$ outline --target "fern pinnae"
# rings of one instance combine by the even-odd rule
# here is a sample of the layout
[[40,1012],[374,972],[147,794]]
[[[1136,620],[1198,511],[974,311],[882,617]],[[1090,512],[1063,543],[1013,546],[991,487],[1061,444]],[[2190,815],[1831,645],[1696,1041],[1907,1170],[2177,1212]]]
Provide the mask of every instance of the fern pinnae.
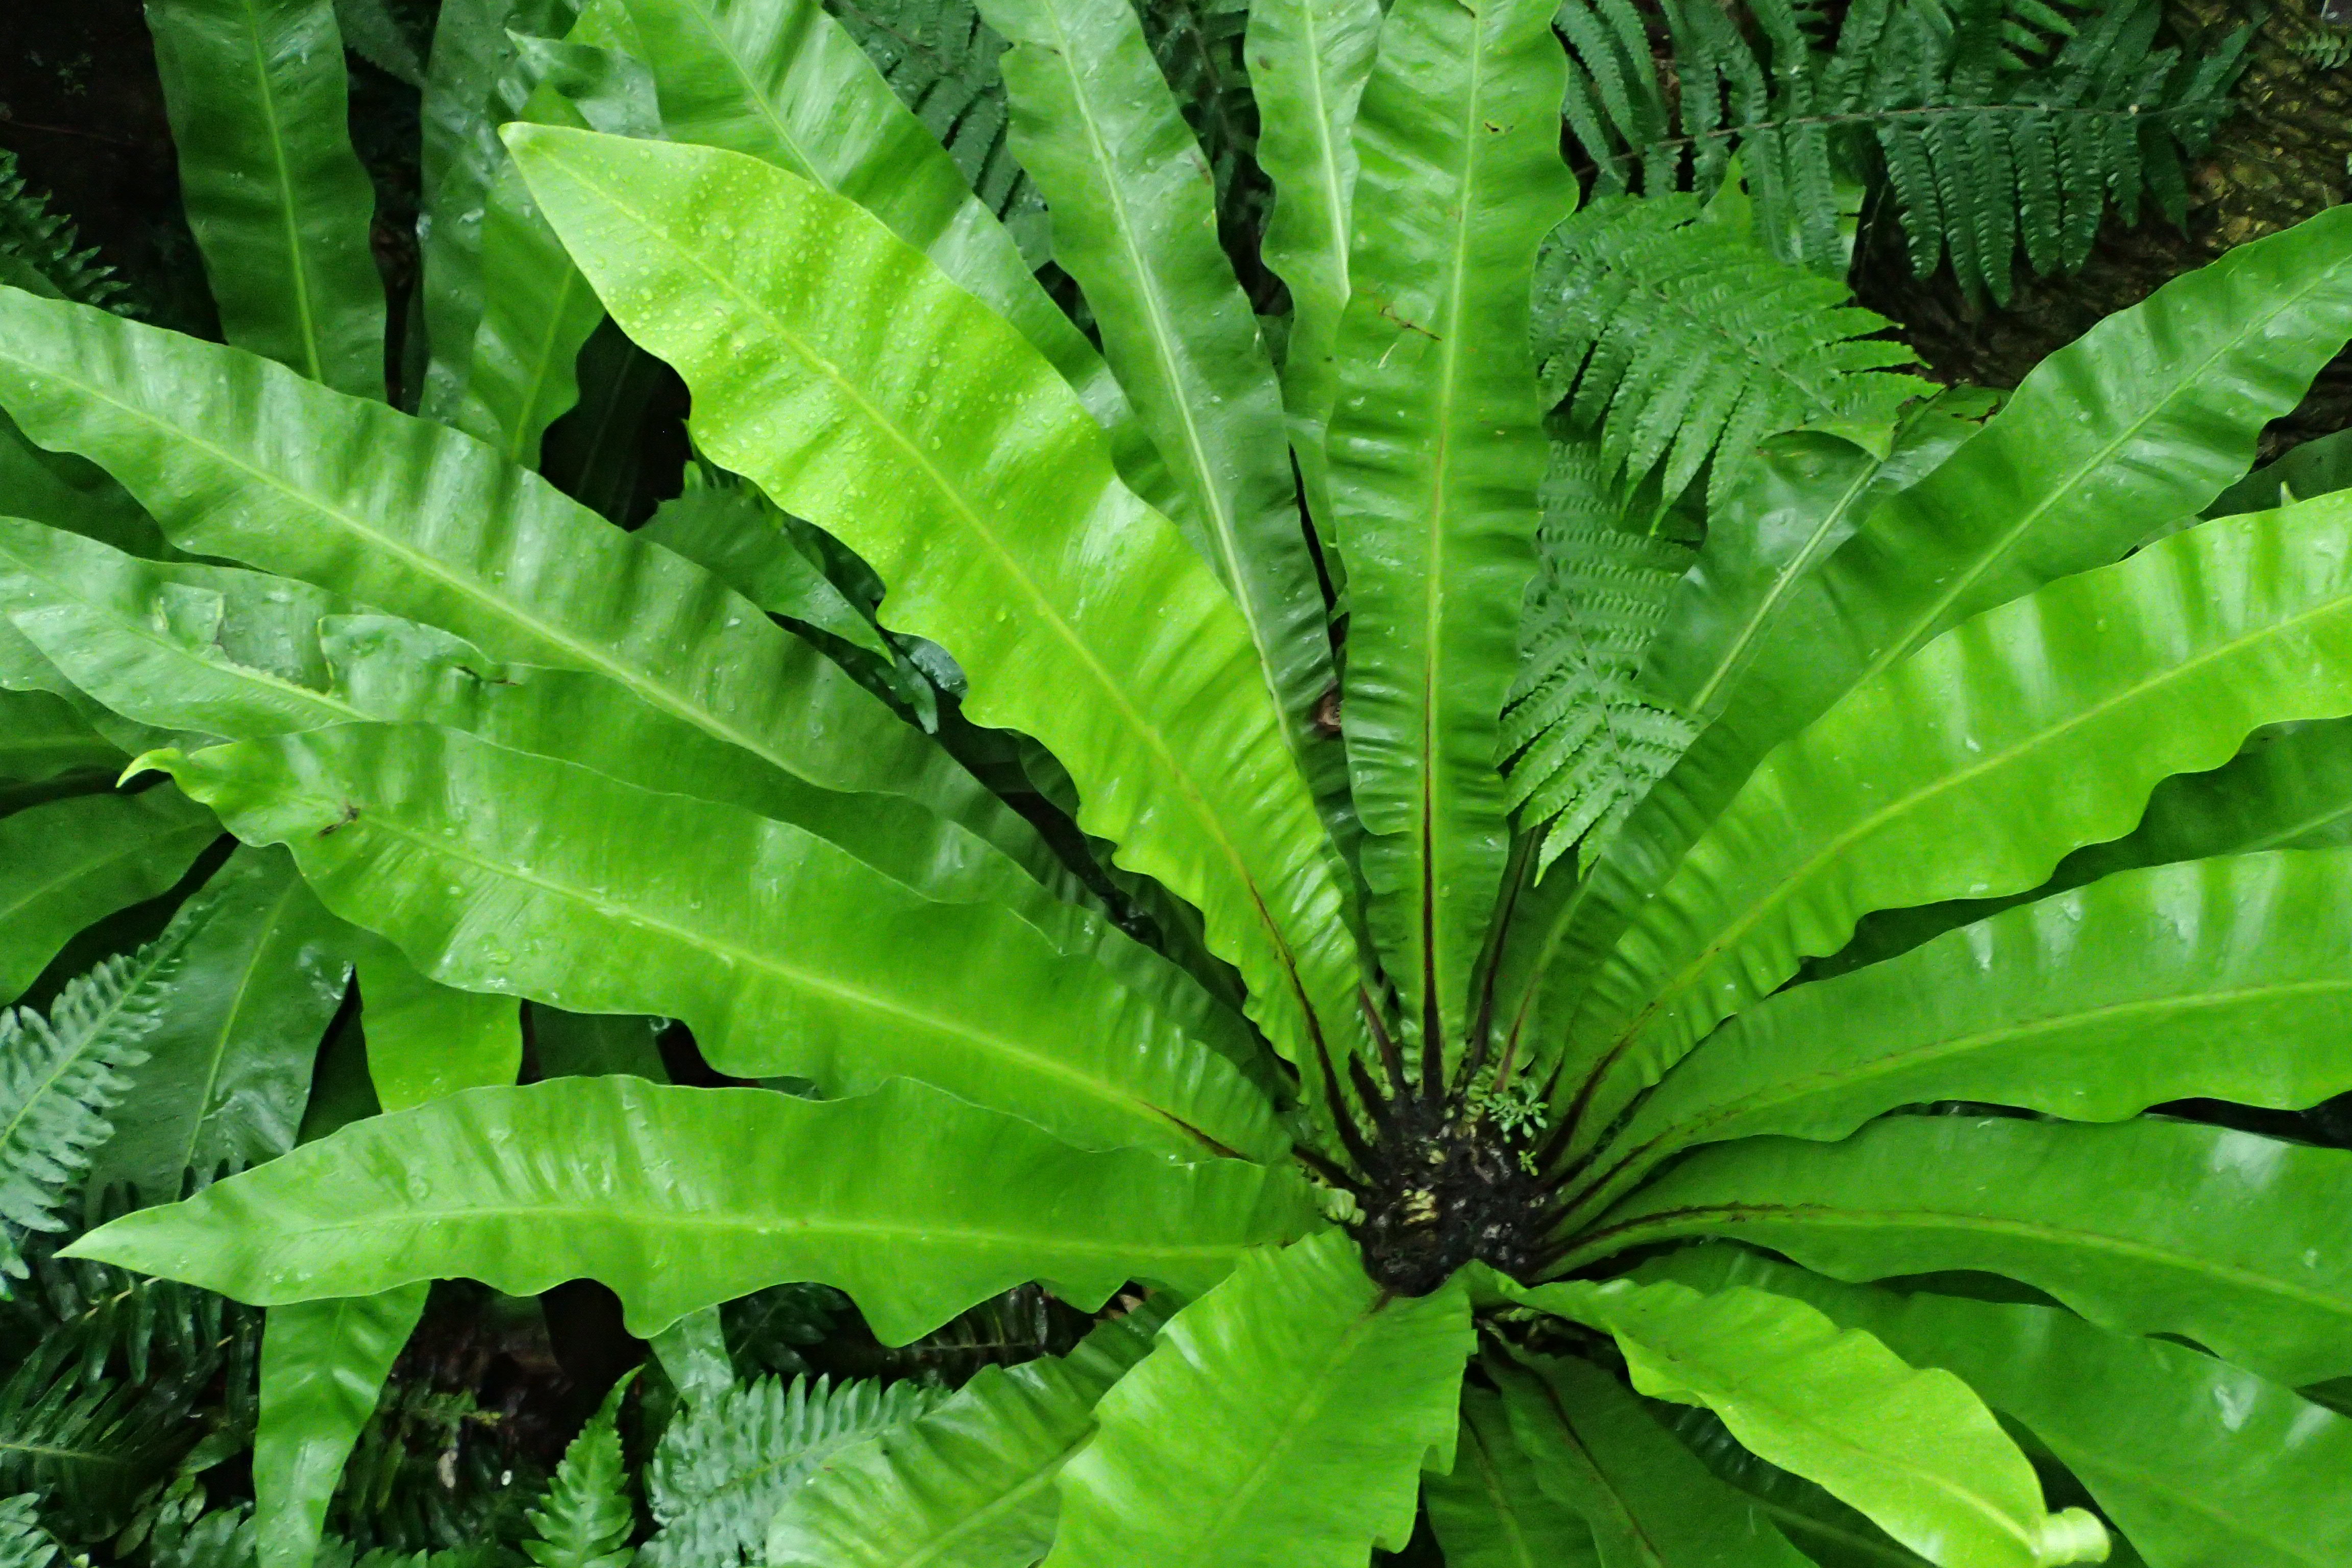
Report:
[[28,1492],[0,1499],[0,1568],[47,1568],[58,1556],[59,1545],[40,1524],[36,1509],[37,1495]]
[[632,1372],[618,1381],[581,1431],[567,1447],[541,1503],[525,1515],[532,1534],[522,1542],[523,1552],[540,1568],[628,1568],[636,1553],[625,1544],[635,1520],[626,1491],[627,1471],[617,1426],[618,1407],[635,1374]]
[[777,1508],[832,1452],[919,1415],[935,1405],[946,1393],[917,1383],[832,1382],[798,1376],[789,1384],[765,1377],[683,1410],[665,1432],[646,1471],[648,1500],[659,1529],[638,1554],[639,1568],[724,1568],[757,1555]]
[[138,1043],[161,1023],[162,993],[180,966],[182,948],[178,942],[159,941],[131,955],[110,958],[65,987],[46,1018],[27,1007],[0,1015],[0,1294],[6,1293],[8,1279],[26,1276],[20,1241],[26,1232],[63,1229],[58,1208],[112,1130],[106,1114],[130,1088],[129,1072],[147,1058]]

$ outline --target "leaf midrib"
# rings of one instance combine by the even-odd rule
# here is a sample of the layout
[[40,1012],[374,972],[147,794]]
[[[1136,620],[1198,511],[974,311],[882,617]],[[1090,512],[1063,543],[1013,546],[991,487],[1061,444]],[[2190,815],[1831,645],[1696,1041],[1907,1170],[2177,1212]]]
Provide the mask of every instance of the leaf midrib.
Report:
[[[882,431],[986,546],[1003,572],[1030,603],[1038,623],[1054,632],[1148,750],[1160,762],[1165,775],[1174,780],[1204,838],[1216,847],[1248,898],[1311,1033],[1319,1027],[1289,942],[1275,920],[1253,873],[1189,769],[1180,763],[1164,735],[1139,712],[1091,649],[985,521],[976,505],[924,456],[919,445],[870,401],[835,366],[740,287],[674,241],[642,211],[573,166],[571,176],[592,186],[681,262],[754,316],[859,410],[874,428]],[[1137,506],[1149,513],[1149,503],[1134,497]]]
[[326,377],[295,195],[295,184],[279,116],[258,9],[255,0],[242,0],[257,99],[273,168],[277,175],[274,193],[280,216],[288,256],[287,280],[292,294],[307,376],[324,384]]
[[[17,359],[34,376],[59,383],[173,441],[183,442],[264,488],[278,492],[302,512],[319,516],[431,581],[564,653],[574,662],[569,667],[605,675],[644,701],[796,777],[804,776],[765,742],[729,724],[716,714],[676,696],[627,664],[605,657],[597,645],[533,615],[520,602],[490,595],[478,582],[369,524],[353,512],[299,489],[229,450],[111,395],[108,389],[56,369]],[[765,614],[728,589],[751,616],[765,622]]]
[[1710,1233],[1715,1220],[1774,1222],[1833,1230],[1891,1229],[1939,1230],[2017,1238],[2069,1247],[2226,1283],[2352,1321],[2352,1300],[2256,1272],[2251,1266],[2223,1264],[2183,1250],[2168,1250],[2151,1243],[2041,1221],[1925,1208],[1834,1208],[1817,1203],[1779,1204],[1729,1202],[1690,1205],[1633,1218],[1587,1234],[1573,1255],[1558,1267],[1563,1272],[1641,1244],[1645,1233],[1664,1240],[1677,1235]]
[[381,832],[407,841],[429,856],[443,856],[488,874],[536,888],[555,898],[586,907],[605,919],[622,921],[667,936],[686,946],[773,975],[789,986],[832,998],[845,1006],[887,1016],[1001,1059],[1022,1064],[1029,1070],[1145,1122],[1160,1143],[1185,1132],[1186,1124],[1145,1099],[1116,1089],[1066,1063],[1025,1050],[1009,1037],[978,1033],[955,1018],[936,1015],[829,980],[822,972],[798,969],[763,951],[728,942],[622,902],[597,899],[579,889],[520,868],[501,864],[457,843],[408,827],[377,811],[352,822],[346,833]]
[[1659,1012],[1712,966],[1713,962],[1809,883],[1821,868],[1891,819],[2055,742],[2116,709],[2136,702],[2219,661],[2226,660],[2314,621],[2352,612],[2352,584],[2343,584],[2326,602],[2294,616],[2265,624],[2115,692],[2000,751],[1993,752],[1864,816],[1790,869],[1752,901],[1745,913],[1721,927],[1692,960],[1654,989],[1652,998],[1618,1036],[1601,1071],[1607,1071]]
[[1811,1099],[1827,1098],[1924,1064],[2011,1044],[2097,1022],[2169,1013],[2192,1013],[2269,997],[2307,995],[2352,991],[2352,977],[2252,984],[2221,990],[2140,998],[2093,1006],[1946,1037],[1839,1069],[1832,1069],[1778,1083],[1718,1106],[1693,1120],[1671,1123],[1664,1136],[1671,1149],[1706,1140],[1700,1136],[1728,1123]]
[[2054,487],[1984,552],[1976,563],[1955,574],[1948,589],[1927,601],[1918,616],[1866,664],[1852,684],[1858,685],[1905,656],[1964,594],[1996,565],[2007,560],[2017,542],[2049,512],[2074,495],[2084,482],[2184,395],[2216,363],[2247,342],[2265,335],[2269,323],[2338,283],[2339,264],[2323,268],[2307,285],[2279,302],[2221,344],[2175,384],[2172,391],[2074,468],[2062,486]]

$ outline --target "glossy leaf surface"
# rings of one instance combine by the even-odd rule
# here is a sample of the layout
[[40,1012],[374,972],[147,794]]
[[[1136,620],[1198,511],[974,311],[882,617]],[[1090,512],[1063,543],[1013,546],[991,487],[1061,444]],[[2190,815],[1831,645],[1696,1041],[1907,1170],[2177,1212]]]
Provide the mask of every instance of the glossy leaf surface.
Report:
[[1057,954],[1034,929],[994,906],[929,901],[805,830],[736,809],[636,788],[583,769],[424,725],[352,725],[173,757],[156,755],[250,842],[288,843],[328,908],[393,940],[428,977],[462,990],[498,991],[587,1013],[653,1013],[687,1020],[714,1067],[740,1077],[805,1076],[837,1095],[908,1075],[1035,1121],[1096,1148],[1139,1142],[1197,1156],[1208,1149],[1276,1157],[1285,1145],[1265,1098],[1222,1058],[1192,1043],[1089,960]]
[[769,613],[809,625],[887,658],[891,650],[870,622],[786,535],[782,520],[753,490],[694,489],[663,504],[640,531],[645,537],[701,566]]
[[[1450,1468],[1462,1365],[1474,1345],[1466,1290],[1458,1279],[1423,1299],[1392,1298],[1366,1279],[1355,1245],[1342,1231],[1330,1231],[1285,1249],[1250,1252],[1225,1283],[1171,1319],[1152,1352],[1098,1405],[1099,1434],[1061,1473],[1062,1522],[1047,1563],[1054,1568],[1107,1568],[1143,1560],[1171,1568],[1353,1568],[1374,1542],[1400,1549],[1412,1531],[1421,1466]],[[1219,1441],[1200,1441],[1202,1423],[1214,1421]]]
[[1164,1293],[1129,1315],[1102,1323],[1068,1356],[983,1369],[940,1405],[905,1425],[835,1454],[776,1512],[761,1561],[775,1568],[1028,1568],[1049,1550],[1060,1505],[1055,1477],[1094,1430],[1094,1406],[1104,1392],[1147,1353],[1172,1300]]
[[1963,616],[2121,556],[2164,520],[2193,515],[2247,465],[2264,424],[2298,402],[2312,374],[2352,331],[2352,268],[2343,243],[2352,215],[2331,212],[2176,279],[2041,363],[1995,419],[1928,479],[1875,511],[1821,570],[1792,582],[1785,607],[1715,724],[1629,825],[1588,891],[1528,938],[1523,1034],[1547,1015],[1554,1029],[1633,915],[1773,746],[1805,726],[1854,685]]
[[1069,384],[1093,416],[1110,432],[1123,476],[1149,498],[1161,499],[1166,482],[1157,454],[1134,423],[1127,395],[1096,351],[1038,283],[1013,237],[969,189],[954,161],[906,107],[843,26],[812,0],[625,0],[656,82],[666,132],[671,140],[725,149],[761,159],[854,201],[1016,328]]
[[1511,1432],[1533,1468],[1538,1482],[1558,1503],[1582,1517],[1592,1534],[1601,1568],[1805,1568],[1805,1561],[1750,1501],[1715,1478],[1653,1419],[1616,1378],[1584,1360],[1546,1359],[1485,1363],[1501,1390]]
[[511,995],[457,990],[425,978],[389,943],[371,942],[360,952],[357,966],[371,1079],[384,1108],[403,1110],[470,1087],[514,1083],[524,1056],[519,1002]]
[[2352,1069],[2336,1045],[2352,1026],[2352,956],[2343,938],[2352,851],[2321,850],[2226,857],[2127,872],[2007,912],[1850,975],[1789,990],[1725,1025],[1665,1079],[1614,1142],[1649,1160],[1674,1148],[1770,1132],[1833,1141],[1896,1106],[1955,1100],[2011,1105],[2083,1121],[2116,1121],[2164,1101],[2205,1096],[2256,1106],[2301,1110],[2352,1088]]
[[1500,1394],[1471,1385],[1464,1390],[1462,1424],[1452,1473],[1423,1478],[1424,1506],[1445,1555],[1446,1568],[1592,1568],[1600,1562],[1591,1530],[1580,1515],[1542,1489],[1530,1459],[1514,1435]]
[[1351,595],[1344,724],[1373,930],[1411,1030],[1440,1026],[1448,1042],[1458,1041],[1475,962],[1501,879],[1508,839],[1496,721],[1516,666],[1515,607],[1533,570],[1538,488],[1547,460],[1528,328],[1529,279],[1538,241],[1575,206],[1576,184],[1558,154],[1558,115],[1567,68],[1545,5],[1510,0],[1475,11],[1449,0],[1402,0],[1388,12],[1353,134],[1359,161],[1349,302],[1339,331],[1339,402],[1328,438],[1333,519]]
[[1915,1369],[1866,1331],[1844,1329],[1802,1301],[1747,1287],[1706,1293],[1667,1281],[1642,1285],[1615,1279],[1605,1284],[1561,1283],[1513,1293],[1529,1304],[1612,1334],[1625,1357],[1633,1388],[1652,1397],[1712,1408],[1745,1447],[1769,1461],[1821,1484],[1929,1561],[1959,1568],[2036,1568],[2105,1558],[2108,1542],[2095,1518],[2079,1510],[2049,1512],[2032,1466],[1967,1384],[1945,1371]]
[[351,968],[336,939],[340,925],[320,908],[283,851],[241,847],[177,911],[166,936],[186,941],[186,961],[166,991],[163,1024],[143,1042],[151,1057],[140,1074],[141,1092],[115,1114],[116,1131],[93,1164],[91,1185],[130,1181],[151,1203],[176,1193],[184,1171],[211,1173],[225,1163],[241,1168],[270,1159],[294,1146],[319,1046],[345,994]]
[[1810,1301],[1841,1323],[1874,1333],[1918,1364],[1945,1367],[1967,1379],[1990,1403],[2024,1424],[2079,1477],[2155,1568],[2315,1568],[2340,1562],[2352,1547],[2352,1508],[2345,1501],[2352,1471],[2352,1422],[2241,1369],[2160,1340],[2115,1336],[2059,1310],[1854,1288],[1737,1248],[1708,1247],[1675,1253],[1651,1268],[1708,1289],[1741,1282]]
[[1802,956],[1835,952],[1867,910],[2020,890],[2040,883],[2068,848],[2127,832],[2163,776],[2219,765],[2261,724],[2345,714],[2352,701],[2352,499],[2324,498],[2282,511],[2220,521],[2178,535],[2113,567],[2067,579],[1970,622],[1863,686],[1766,761],[1640,917],[1600,976],[1578,1026],[1572,1059],[1615,1071],[1586,1123],[1596,1128],[1721,1019],[1748,1006],[1795,972]]
[[1884,1118],[1839,1145],[1764,1137],[1698,1151],[1615,1209],[1580,1241],[1567,1266],[1675,1236],[1721,1236],[1770,1247],[1834,1278],[1861,1280],[1965,1268],[2001,1274],[2040,1289],[2098,1323],[2123,1332],[2181,1334],[2261,1374],[2298,1386],[2352,1371],[2352,1266],[2331,1229],[2352,1185],[2352,1154],[2185,1122],[2148,1119],[2104,1126],[1939,1116]]
[[[194,552],[245,562],[465,636],[496,657],[603,674],[653,707],[812,782],[836,788],[893,788],[897,755],[883,738],[905,728],[842,671],[699,570],[614,528],[534,476],[506,465],[473,439],[383,406],[341,397],[246,355],[76,307],[0,294],[0,399],[36,437],[91,456],[152,507],[168,534]],[[872,721],[853,730],[849,716],[863,710]]]
[[346,393],[383,396],[385,300],[370,241],[375,194],[349,138],[346,69],[332,0],[156,0],[146,8],[179,163],[180,190],[228,341]]
[[1319,529],[1331,527],[1325,436],[1338,396],[1338,334],[1349,292],[1352,198],[1359,164],[1353,135],[1356,114],[1377,47],[1382,16],[1375,0],[1262,0],[1250,7],[1245,52],[1262,124],[1255,155],[1275,186],[1275,200],[1261,245],[1262,260],[1287,285],[1293,315],[1280,373],[1291,445],[1312,516]]
[[[1312,1208],[1293,1179],[1237,1161],[1179,1166],[1142,1151],[1083,1153],[1024,1123],[904,1080],[856,1099],[814,1103],[769,1090],[673,1089],[626,1078],[562,1078],[522,1088],[476,1089],[404,1112],[366,1119],[173,1207],[138,1211],[81,1239],[73,1251],[268,1303],[373,1292],[432,1277],[475,1277],[509,1294],[533,1294],[566,1278],[597,1278],[621,1295],[632,1331],[649,1335],[687,1312],[783,1280],[819,1280],[848,1291],[885,1342],[904,1343],[979,1300],[1034,1278],[1087,1311],[1132,1277],[1206,1289],[1250,1247],[1309,1228]],[[572,1157],[581,1147],[609,1152],[593,1165]]]
[[696,396],[695,436],[706,452],[755,480],[776,503],[837,533],[889,584],[886,624],[940,642],[971,676],[967,717],[1035,736],[1068,768],[1081,793],[1080,826],[1118,845],[1119,864],[1160,879],[1203,911],[1212,949],[1243,969],[1262,1027],[1295,1060],[1353,1017],[1355,983],[1338,868],[1302,780],[1286,761],[1243,624],[1206,566],[1111,474],[1100,437],[1060,382],[1017,336],[855,206],[766,165],[724,153],[520,127],[509,134],[544,208],[621,321],[679,368]]
[[321,1545],[325,1514],[356,1437],[374,1409],[389,1370],[412,1333],[425,1309],[428,1285],[420,1281],[375,1295],[278,1305],[268,1313],[262,1343],[259,1421],[254,1442],[255,1542],[258,1568],[310,1568]]
[[1284,432],[1282,395],[1255,315],[1218,242],[1214,183],[1131,7],[1107,0],[980,0],[981,15],[1013,45],[1001,60],[1012,105],[1011,147],[1045,197],[1053,216],[1055,260],[1081,285],[1101,331],[1105,354],[1176,481],[1169,514],[1234,596],[1291,745],[1320,792],[1338,787],[1338,756],[1310,723],[1315,704],[1332,681],[1322,596],[1297,505]]
[[163,893],[178,881],[200,851],[220,833],[210,813],[168,787],[135,795],[104,794],[52,801],[0,819],[0,997],[17,997],[74,934],[105,916]]
[[125,759],[121,752],[82,721],[70,703],[50,692],[0,689],[0,781],[37,782],[77,770],[119,767]]

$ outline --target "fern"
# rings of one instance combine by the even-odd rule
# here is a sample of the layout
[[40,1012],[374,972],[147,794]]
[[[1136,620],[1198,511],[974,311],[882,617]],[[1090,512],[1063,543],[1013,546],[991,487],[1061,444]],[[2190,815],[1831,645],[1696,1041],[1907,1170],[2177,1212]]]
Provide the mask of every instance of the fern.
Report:
[[0,1499],[0,1568],[47,1568],[59,1552],[58,1543],[40,1524],[36,1510],[37,1497],[30,1492]]
[[827,9],[845,26],[903,100],[950,153],[976,195],[1005,223],[1032,267],[1042,266],[1050,256],[1050,236],[1045,203],[1009,147],[1010,109],[999,61],[1007,45],[982,21],[971,0],[827,0]]
[[[205,1491],[198,1486],[160,1510],[151,1530],[147,1568],[249,1568],[257,1560],[257,1529],[248,1505],[236,1504],[207,1510]],[[340,1557],[348,1565],[349,1552],[334,1551],[332,1543],[321,1552],[316,1568],[329,1568],[331,1558]]]
[[1538,258],[1532,329],[1544,395],[1550,400],[1570,399],[1572,424],[1602,432],[1601,451],[1610,476],[1639,482],[1662,463],[1664,494],[1675,497],[1718,452],[1735,458],[1770,434],[1808,426],[1858,429],[1887,426],[1903,402],[1934,388],[1916,378],[1885,369],[1916,358],[1900,343],[1869,336],[1888,325],[1881,317],[1847,304],[1843,285],[1778,260],[1689,195],[1597,199],[1552,233]]
[[159,995],[177,971],[182,956],[177,942],[158,942],[131,956],[109,959],[67,986],[46,1020],[28,1008],[0,1015],[0,1295],[27,1272],[20,1244],[26,1232],[64,1229],[58,1211],[66,1194],[88,1170],[92,1152],[113,1131],[105,1115],[129,1087],[128,1070],[146,1059],[137,1044],[161,1022]]
[[1667,595],[1690,562],[1690,547],[1644,530],[1591,441],[1557,442],[1541,492],[1543,519],[1538,534],[1538,565],[1522,623],[1520,668],[1504,709],[1500,738],[1512,807],[1536,837],[1538,877],[1571,845],[1583,843],[1586,860],[1688,745],[1696,733],[1688,721],[1636,696],[1633,680],[1664,614]]
[[635,1553],[625,1544],[635,1521],[624,1488],[627,1477],[617,1424],[617,1408],[632,1379],[625,1376],[609,1393],[600,1408],[568,1446],[541,1507],[526,1515],[534,1535],[523,1542],[523,1552],[541,1568],[628,1568]]
[[50,212],[47,198],[31,193],[19,171],[15,153],[0,148],[0,258],[11,258],[16,265],[0,272],[1,279],[129,315],[137,314],[127,300],[128,287],[115,276],[113,268],[98,264],[96,247],[81,248],[76,228],[63,215]]
[[132,1519],[157,1485],[167,1480],[208,1431],[196,1416],[204,1384],[191,1378],[171,1377],[146,1385],[114,1377],[94,1387],[62,1373],[53,1357],[37,1352],[0,1384],[0,1494],[26,1489],[40,1494],[50,1526],[69,1542],[87,1542],[110,1536]]
[[638,1568],[721,1568],[754,1558],[764,1543],[767,1526],[786,1495],[833,1451],[921,1415],[944,1397],[943,1392],[908,1381],[887,1385],[863,1381],[834,1386],[825,1379],[796,1378],[789,1384],[765,1378],[681,1412],[664,1434],[646,1471],[649,1501],[659,1529],[640,1552]]
[[2110,201],[2133,223],[2145,193],[2179,223],[2187,204],[2181,161],[2208,145],[2242,60],[2251,28],[2240,28],[2211,55],[2192,60],[2154,46],[2160,0],[2103,0],[2077,21],[2039,0],[1854,0],[1829,42],[1820,14],[1786,0],[1749,0],[1760,48],[1714,0],[1661,0],[1672,64],[1663,72],[1643,19],[1628,0],[1565,0],[1559,20],[1573,56],[1566,110],[1572,136],[1595,165],[1597,192],[1690,190],[1709,196],[1727,180],[1737,153],[1756,196],[1756,230],[1777,255],[1822,270],[1843,271],[1840,186],[1872,178],[1892,193],[1915,271],[1924,278],[1947,256],[1964,290],[2006,301],[2016,252],[2043,275],[2081,266]]

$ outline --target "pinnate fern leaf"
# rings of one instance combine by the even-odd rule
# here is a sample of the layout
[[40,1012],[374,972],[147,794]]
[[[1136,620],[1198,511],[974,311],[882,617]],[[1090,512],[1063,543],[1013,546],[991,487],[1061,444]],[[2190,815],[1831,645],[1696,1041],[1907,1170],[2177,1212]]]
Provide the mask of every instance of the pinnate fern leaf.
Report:
[[75,226],[64,216],[51,210],[47,199],[32,192],[19,171],[16,153],[0,148],[0,279],[129,315],[128,288],[110,268],[98,264],[96,247],[81,248]]
[[36,1511],[38,1497],[29,1492],[0,1499],[0,1568],[47,1568],[58,1554],[58,1543],[40,1524]]
[[633,1373],[617,1383],[588,1423],[568,1446],[541,1505],[526,1515],[533,1535],[522,1542],[524,1552],[539,1568],[628,1568],[635,1554],[625,1543],[635,1521],[625,1489],[626,1472],[616,1417],[618,1405],[634,1377]]
[[1520,668],[1504,709],[1500,737],[1512,805],[1523,826],[1538,831],[1538,875],[1572,844],[1584,843],[1586,860],[1695,738],[1695,728],[1682,716],[1641,698],[1634,679],[1664,613],[1667,596],[1690,561],[1689,547],[1643,530],[1592,442],[1557,442],[1541,492],[1544,517],[1538,536],[1538,566],[1522,622]]
[[863,48],[899,97],[949,152],[979,199],[1003,221],[1033,267],[1044,264],[1051,252],[1045,201],[1010,150],[1010,101],[999,63],[1006,42],[982,21],[971,0],[828,0],[827,7]]
[[133,955],[110,959],[67,986],[47,1017],[23,1007],[0,1015],[0,1292],[27,1273],[20,1245],[26,1233],[64,1229],[58,1211],[63,1198],[87,1171],[93,1152],[113,1131],[106,1114],[130,1087],[129,1071],[146,1059],[138,1043],[161,1022],[161,994],[181,962],[176,946],[157,942]]
[[887,1385],[859,1380],[835,1386],[826,1377],[785,1382],[766,1377],[683,1410],[665,1433],[646,1470],[646,1493],[659,1529],[639,1553],[639,1568],[716,1568],[757,1559],[777,1508],[835,1451],[926,1413],[944,1396],[940,1390],[908,1381]]
[[1571,134],[1596,164],[1599,193],[1693,191],[1709,196],[1730,176],[1735,153],[1754,192],[1756,231],[1783,258],[1832,273],[1845,268],[1842,189],[1874,176],[1892,194],[1915,269],[1924,277],[1947,257],[1965,290],[2007,300],[2015,254],[2042,275],[2080,266],[2110,204],[2133,223],[2145,195],[2179,222],[2188,194],[2181,161],[2203,150],[2222,115],[2252,29],[2242,27],[2201,58],[2156,47],[2161,0],[2099,0],[2078,13],[2037,0],[1855,0],[1830,35],[1822,10],[1788,0],[1747,0],[1752,35],[1714,0],[1662,0],[1665,40],[1654,40],[1629,0],[1566,0],[1559,21],[1573,59],[1566,111]]
[[1687,195],[1595,200],[1553,232],[1538,259],[1532,328],[1545,396],[1569,400],[1571,424],[1599,433],[1606,473],[1637,481],[1659,470],[1666,497],[1675,497],[1714,458],[1717,494],[1724,473],[1767,436],[1801,426],[1885,427],[1903,403],[1934,388],[1886,367],[1913,362],[1911,350],[1874,334],[1888,325],[1881,317],[1849,304],[1843,285],[1779,260]]

